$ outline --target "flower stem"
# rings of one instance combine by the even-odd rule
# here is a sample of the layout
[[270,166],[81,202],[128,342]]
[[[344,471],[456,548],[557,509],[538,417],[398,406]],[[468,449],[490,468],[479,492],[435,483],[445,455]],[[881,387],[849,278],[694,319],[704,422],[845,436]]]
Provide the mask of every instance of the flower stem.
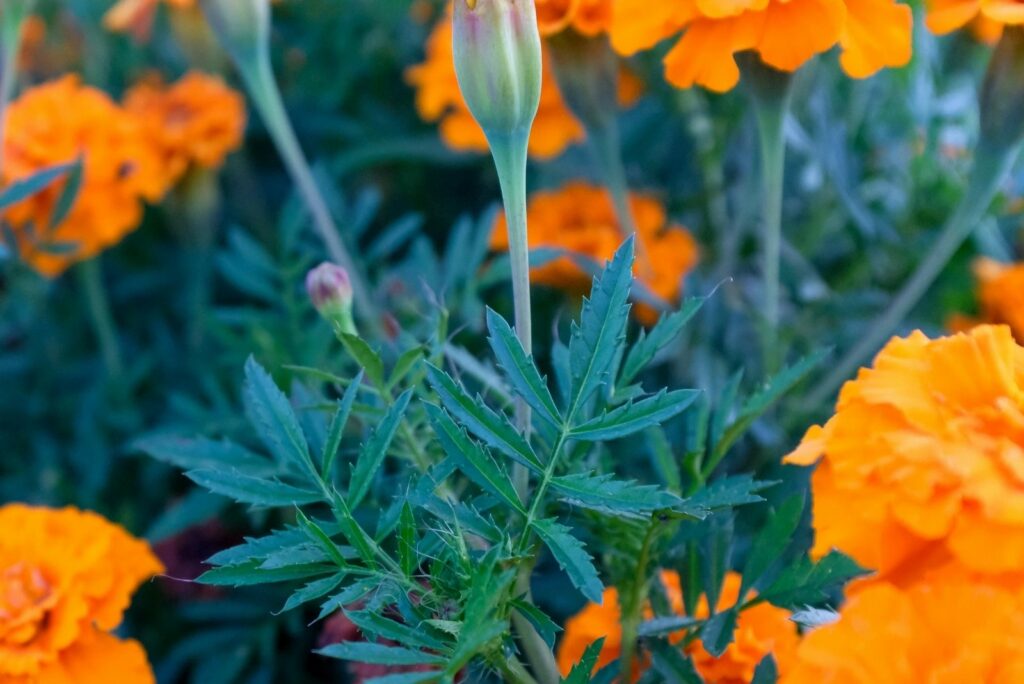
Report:
[[[512,623],[518,635],[522,647],[538,681],[542,684],[557,684],[560,680],[560,674],[557,665],[547,644],[530,622],[517,611],[512,611]],[[517,595],[532,603],[532,593],[530,587],[530,578],[532,571],[532,564],[528,563],[521,567],[517,577],[515,590]]]
[[[515,329],[521,345],[528,356],[532,354],[532,323],[526,186],[527,150],[526,134],[507,136],[491,136],[490,145],[496,166],[502,193],[508,232],[513,291]],[[517,425],[525,435],[529,432],[531,420],[529,406],[520,398],[516,398]],[[524,466],[516,463],[513,467],[513,481],[520,496],[525,497],[529,475]]]
[[255,62],[240,62],[239,67],[252,97],[283,160],[288,171],[312,217],[313,224],[331,259],[348,272],[352,281],[356,303],[365,315],[372,316],[374,309],[362,273],[343,242],[325,201],[317,185],[309,164],[302,150],[287,113],[271,67],[269,56],[264,51]]
[[829,400],[861,363],[878,350],[928,291],[948,263],[984,216],[1002,181],[1011,170],[1020,147],[1016,145],[983,144],[979,144],[966,193],[956,211],[946,224],[933,246],[883,314],[878,318],[855,346],[846,353],[832,371],[807,399],[808,407],[816,407]]
[[792,78],[790,74],[773,69],[762,63],[756,55],[744,53],[742,63],[746,84],[753,100],[760,140],[763,214],[762,256],[763,320],[762,346],[766,374],[772,374],[781,364],[779,344],[780,298],[780,268],[782,233],[782,212],[785,165],[785,149],[784,126],[791,98]]
[[93,258],[81,263],[76,269],[83,289],[94,332],[98,341],[108,377],[116,380],[123,375],[123,365],[116,325],[112,314],[108,296],[103,283],[101,266],[98,258]]
[[621,669],[620,682],[629,682],[633,680],[634,665],[640,624],[643,618],[643,607],[647,584],[647,567],[649,560],[651,546],[656,532],[656,523],[652,520],[649,524],[643,541],[632,581],[627,591],[623,592],[620,602],[622,621],[622,652],[620,660]]

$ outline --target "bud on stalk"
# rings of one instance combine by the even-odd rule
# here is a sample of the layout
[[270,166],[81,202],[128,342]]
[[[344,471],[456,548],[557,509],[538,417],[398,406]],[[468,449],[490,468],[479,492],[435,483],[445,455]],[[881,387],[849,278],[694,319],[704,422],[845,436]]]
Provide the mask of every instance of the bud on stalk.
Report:
[[493,137],[527,137],[539,106],[541,87],[541,44],[533,0],[455,0],[453,42],[454,59],[459,85],[468,108],[494,145]]
[[348,271],[330,262],[324,262],[307,274],[306,287],[309,298],[320,315],[339,333],[353,335],[357,334],[353,318],[353,303],[354,293]]

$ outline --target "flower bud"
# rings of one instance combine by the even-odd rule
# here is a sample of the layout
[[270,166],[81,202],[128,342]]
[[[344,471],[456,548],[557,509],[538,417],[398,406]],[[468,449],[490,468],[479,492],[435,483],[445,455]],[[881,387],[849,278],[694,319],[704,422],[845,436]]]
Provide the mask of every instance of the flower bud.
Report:
[[458,82],[468,108],[490,139],[501,137],[528,136],[539,105],[541,86],[541,45],[534,0],[455,0],[453,53]]
[[230,55],[243,71],[254,66],[267,57],[270,26],[270,0],[200,0],[200,6],[209,24],[221,45]]
[[325,262],[308,272],[306,279],[306,287],[309,298],[320,315],[334,327],[338,333],[357,334],[352,315],[354,292],[348,271],[330,262]]

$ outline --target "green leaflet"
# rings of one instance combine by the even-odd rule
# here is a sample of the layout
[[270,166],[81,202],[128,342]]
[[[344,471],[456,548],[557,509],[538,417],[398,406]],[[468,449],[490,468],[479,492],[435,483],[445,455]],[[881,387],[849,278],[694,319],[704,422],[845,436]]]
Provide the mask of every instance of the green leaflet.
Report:
[[660,351],[676,340],[684,328],[700,310],[708,299],[705,298],[692,298],[685,301],[678,311],[663,316],[650,331],[642,330],[638,339],[627,354],[620,375],[619,386],[627,386],[633,383],[637,377],[655,358]]
[[368,492],[372,479],[379,470],[412,397],[412,389],[403,393],[390,408],[385,416],[377,425],[368,441],[364,444],[354,467],[348,489],[347,502],[351,509],[357,508]]
[[362,370],[351,382],[338,404],[330,425],[327,438],[321,460],[323,477],[331,481],[331,472],[338,453],[345,428],[349,420],[353,406],[363,379]]
[[325,656],[349,661],[372,664],[393,665],[443,665],[446,661],[441,656],[407,648],[367,642],[347,642],[330,645],[314,652]]
[[661,424],[685,411],[702,393],[697,390],[680,390],[669,392],[662,390],[658,394],[624,405],[573,428],[569,434],[572,439],[591,442],[619,439]]
[[630,237],[618,251],[602,275],[595,279],[590,297],[585,299],[580,323],[573,326],[569,347],[569,355],[572,384],[569,407],[566,413],[569,420],[573,420],[583,405],[601,385],[608,382],[615,362],[623,346],[630,308],[628,302],[632,281],[632,268],[634,257],[634,238]]
[[550,550],[562,569],[566,572],[573,584],[588,599],[596,603],[601,603],[604,589],[592,559],[581,542],[571,533],[570,529],[551,518],[533,522],[533,527],[537,534]]
[[551,394],[545,378],[541,376],[532,359],[526,355],[520,342],[506,320],[488,307],[487,312],[487,324],[491,349],[516,393],[526,401],[537,414],[553,426],[561,426],[562,418]]
[[613,514],[630,514],[634,517],[660,509],[675,508],[681,501],[678,497],[653,485],[641,485],[634,481],[624,481],[613,479],[613,475],[592,475],[584,473],[553,477],[551,481],[551,487],[562,499],[573,504],[601,512]]
[[458,420],[475,435],[489,445],[537,473],[542,472],[544,468],[533,449],[528,442],[510,422],[507,417],[492,410],[480,399],[473,400],[448,374],[432,365],[428,364],[428,378],[431,385],[438,394],[444,407]]
[[428,405],[426,409],[440,441],[447,454],[458,463],[461,470],[480,487],[509,505],[520,514],[525,515],[526,511],[507,472],[479,445],[468,437],[462,429],[458,427],[447,412],[437,407]]
[[293,464],[304,470],[315,478],[319,477],[310,459],[308,443],[292,407],[286,396],[281,391],[270,376],[251,356],[245,364],[245,381],[243,387],[243,397],[247,412],[262,441],[280,462]]
[[216,494],[226,496],[238,502],[258,506],[277,507],[301,505],[322,501],[322,493],[282,483],[277,481],[258,478],[235,471],[206,469],[187,471],[186,476],[197,484]]

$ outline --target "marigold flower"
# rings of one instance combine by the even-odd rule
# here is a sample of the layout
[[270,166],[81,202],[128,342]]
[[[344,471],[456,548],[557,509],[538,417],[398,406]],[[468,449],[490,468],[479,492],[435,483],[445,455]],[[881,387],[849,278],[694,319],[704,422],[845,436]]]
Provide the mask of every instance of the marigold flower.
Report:
[[973,268],[978,286],[977,295],[981,310],[979,319],[958,315],[952,316],[946,327],[955,332],[964,332],[982,323],[1004,324],[1009,326],[1018,342],[1024,341],[1024,264],[1005,264],[986,258],[981,258],[975,261]]
[[[137,117],[131,116],[100,91],[81,84],[76,76],[67,76],[27,91],[10,106],[4,144],[3,182],[9,183],[26,178],[46,168],[83,159],[82,183],[73,206],[63,221],[50,232],[49,225],[63,188],[63,183],[8,208],[2,218],[12,226],[24,259],[39,272],[49,276],[57,275],[75,261],[86,259],[115,244],[140,224],[142,216],[142,200],[157,200],[167,190],[158,157]],[[45,250],[41,243],[60,243],[63,248],[59,253]]]
[[841,65],[852,78],[865,78],[886,67],[898,67],[908,63],[911,56],[912,13],[910,7],[891,0],[685,0],[667,3],[651,3],[647,0],[615,0],[614,15],[610,31],[613,46],[625,56],[651,47],[663,40],[682,33],[682,37],[665,58],[666,77],[675,85],[684,88],[697,84],[718,92],[728,91],[737,84],[740,76],[735,54],[744,51],[756,51],[764,63],[779,70],[793,72],[816,55],[838,45],[842,48]]
[[983,576],[1024,570],[1024,349],[1016,344],[1009,327],[985,325],[964,333],[933,340],[918,332],[906,338],[895,338],[879,353],[873,365],[843,387],[834,417],[823,427],[812,427],[786,462],[801,465],[819,464],[812,480],[816,541],[812,553],[818,557],[837,547],[890,582],[907,583],[948,564]]
[[98,515],[69,508],[58,510],[9,504],[0,508],[0,631],[0,684],[148,684],[155,681],[142,648],[137,642],[119,639],[107,633],[118,626],[134,592],[141,582],[163,569],[146,544]]
[[535,0],[539,28],[542,35],[548,36],[569,28],[588,36],[594,36],[606,32],[610,27],[613,15],[613,0]]
[[800,642],[792,670],[780,678],[781,684],[877,684],[883,682],[1024,682],[1024,651],[1019,647],[1024,639],[1024,613],[1019,595],[1006,590],[968,581],[918,584],[908,590],[883,582],[872,584],[849,599],[836,623],[813,630]]
[[[734,641],[722,656],[716,658],[707,652],[698,641],[686,649],[703,680],[709,684],[744,684],[750,681],[757,666],[766,655],[773,654],[783,675],[790,665],[798,638],[795,624],[789,620],[789,612],[767,604],[761,604],[741,613],[737,623]],[[562,674],[566,675],[579,660],[588,646],[604,636],[605,641],[598,660],[598,668],[616,660],[620,654],[622,637],[617,589],[610,588],[605,591],[601,605],[590,603],[566,622],[563,638],[558,647],[557,660]],[[718,609],[726,609],[735,605],[741,586],[741,575],[731,572],[726,575],[718,603]],[[661,580],[676,613],[683,613],[682,592],[679,576],[676,572],[662,571]],[[702,598],[694,617],[707,617],[709,613],[706,599]]]
[[127,93],[124,104],[128,112],[138,117],[151,143],[158,149],[162,163],[161,168],[164,186],[173,186],[193,166],[214,170],[222,165],[226,156],[240,146],[243,140],[246,118],[244,98],[217,77],[194,71],[187,74],[171,86],[165,86],[158,80],[145,80],[137,84]]
[[927,0],[927,10],[926,25],[933,32],[940,35],[949,33],[970,24],[976,35],[986,42],[995,42],[999,37],[1002,27],[1008,25],[1024,25],[1024,13],[1020,4],[1013,0]]
[[[602,264],[612,257],[624,238],[609,194],[605,189],[582,182],[573,182],[558,190],[533,193],[528,208],[529,241],[531,248],[560,248]],[[631,203],[638,239],[637,275],[649,292],[668,303],[678,301],[684,277],[698,262],[699,250],[693,236],[681,226],[668,223],[664,207],[655,198],[633,193]],[[586,292],[591,282],[591,275],[570,257],[563,257],[533,269],[531,277],[534,282],[578,293]],[[505,251],[508,247],[505,218],[498,216],[492,238],[492,248]],[[646,324],[656,321],[659,313],[652,307],[642,303],[636,307],[637,316]]]

